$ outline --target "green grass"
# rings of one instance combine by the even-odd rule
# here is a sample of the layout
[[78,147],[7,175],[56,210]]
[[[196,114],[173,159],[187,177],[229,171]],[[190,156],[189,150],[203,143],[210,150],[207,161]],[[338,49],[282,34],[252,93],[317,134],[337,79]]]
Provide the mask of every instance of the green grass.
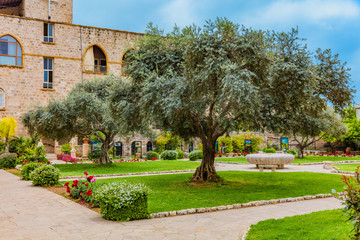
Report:
[[[324,156],[305,156],[305,157],[301,159],[297,158],[292,162],[295,163],[310,163],[328,161],[343,161],[360,160],[360,156],[354,157],[342,157],[328,156],[330,157]],[[247,163],[246,158],[244,157],[229,158],[223,157],[221,158],[216,158],[215,161],[231,162],[236,163]]]
[[356,163],[352,164],[336,164],[332,165],[335,166],[339,168],[339,170],[344,171],[351,171],[355,172],[356,168],[360,165],[360,163]]
[[340,240],[351,239],[350,233],[352,227],[349,223],[341,210],[328,210],[326,211],[316,212],[309,214],[290,217],[286,217],[282,219],[271,219],[262,221],[255,225],[252,225],[247,237],[246,240],[266,240],[270,239],[293,240],[323,240],[336,239]]
[[90,163],[82,164],[60,164],[55,166],[60,169],[61,173],[61,177],[70,176],[80,176],[84,175],[84,171],[88,172],[88,174],[93,175],[114,174],[129,173],[152,172],[162,171],[179,170],[192,170],[197,168],[200,164],[199,162],[183,161],[169,161],[163,160],[161,161],[132,162],[126,162],[109,164],[105,165],[98,165]]
[[319,194],[324,193],[331,193],[331,189],[342,190],[343,184],[338,175],[305,172],[299,173],[261,172],[249,172],[232,171],[228,172],[219,172],[219,175],[224,179],[224,183],[210,183],[203,185],[195,184],[191,184],[187,181],[191,178],[192,174],[178,174],[121,178],[103,179],[97,181],[110,182],[125,181],[136,183],[143,183],[148,186],[151,190],[148,201],[149,205],[149,212],[154,213],[159,212],[194,208],[219,206],[261,200],[266,200]]

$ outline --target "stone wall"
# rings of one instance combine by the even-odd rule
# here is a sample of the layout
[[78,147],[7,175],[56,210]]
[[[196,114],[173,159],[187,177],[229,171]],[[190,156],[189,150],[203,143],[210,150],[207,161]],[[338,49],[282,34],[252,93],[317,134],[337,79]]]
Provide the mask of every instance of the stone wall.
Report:
[[49,20],[53,21],[57,22],[72,23],[73,19],[73,0],[64,0],[50,1],[51,6],[50,9],[50,14],[51,18],[49,19],[49,0],[24,0],[24,16],[28,18],[32,18],[44,20],[48,21]]

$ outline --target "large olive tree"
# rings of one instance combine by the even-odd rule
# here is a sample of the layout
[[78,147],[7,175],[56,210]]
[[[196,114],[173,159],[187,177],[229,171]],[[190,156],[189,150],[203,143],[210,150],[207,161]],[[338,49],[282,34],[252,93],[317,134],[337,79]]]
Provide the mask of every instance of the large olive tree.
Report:
[[[307,101],[314,103],[318,110],[325,109],[327,100],[335,102],[341,108],[350,96],[342,96],[349,92],[347,84],[326,85],[326,75],[316,67],[313,57],[297,37],[297,30],[280,34],[250,30],[239,26],[225,19],[218,19],[214,22],[210,21],[201,29],[195,25],[182,29],[175,28],[173,32],[165,36],[158,28],[149,25],[147,35],[138,40],[136,48],[129,56],[127,68],[128,81],[120,84],[112,97],[111,106],[114,117],[130,125],[133,130],[140,129],[148,125],[163,129],[169,129],[183,138],[197,137],[201,139],[204,153],[201,164],[194,173],[192,181],[220,180],[214,168],[215,143],[219,136],[239,126],[250,128],[265,128],[279,132],[286,127],[283,116],[290,115],[298,109],[291,105],[298,103],[306,110]],[[333,99],[326,93],[328,91],[335,95],[340,94],[342,99]],[[303,112],[310,115],[312,107]],[[287,74],[296,74],[291,79]],[[323,83],[325,90],[318,86]],[[294,58],[288,59],[293,54]]]
[[99,163],[103,164],[111,162],[107,151],[114,145],[114,138],[117,134],[121,134],[125,126],[112,118],[109,106],[110,95],[114,84],[121,80],[112,76],[102,79],[88,80],[75,86],[65,99],[52,100],[45,106],[39,106],[25,114],[23,118],[24,125],[29,129],[30,133],[35,132],[47,138],[60,140],[63,139],[68,139],[77,135],[83,136],[86,135],[96,135],[102,144]]

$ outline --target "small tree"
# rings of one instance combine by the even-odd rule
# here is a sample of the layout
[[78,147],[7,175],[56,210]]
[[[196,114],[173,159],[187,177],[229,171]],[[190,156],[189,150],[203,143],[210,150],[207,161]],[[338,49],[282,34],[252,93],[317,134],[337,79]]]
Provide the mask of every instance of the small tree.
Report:
[[[289,33],[268,33],[246,29],[223,18],[208,22],[203,29],[196,26],[191,26],[181,30],[177,28],[165,37],[159,29],[149,25],[146,37],[138,39],[137,48],[129,54],[127,69],[129,81],[118,86],[112,98],[111,107],[115,118],[120,119],[134,130],[140,129],[148,124],[163,129],[170,129],[184,139],[199,137],[203,146],[203,158],[201,164],[194,173],[192,181],[220,180],[214,165],[215,145],[217,138],[239,126],[256,129],[263,128],[274,131],[279,131],[287,126],[286,117],[293,117],[298,109],[303,109],[302,113],[309,115],[315,111],[319,112],[326,108],[326,100],[331,101],[338,108],[342,108],[351,98],[351,91],[348,86],[347,70],[331,68],[334,64],[324,59],[331,56],[331,52],[319,51],[314,57],[307,49],[305,44],[298,38],[296,29]],[[315,59],[320,59],[317,64]]]
[[17,126],[16,120],[11,116],[1,119],[0,124],[0,137],[5,139],[5,152],[9,152],[9,141],[11,137],[15,136],[15,134]]
[[113,146],[115,135],[122,133],[123,125],[112,118],[109,108],[109,99],[114,83],[121,80],[110,76],[103,79],[96,79],[77,84],[65,99],[61,100],[51,100],[48,105],[44,107],[38,107],[24,115],[23,120],[26,127],[28,127],[30,132],[36,132],[45,137],[59,140],[64,139],[68,139],[77,135],[96,135],[102,144],[99,162],[103,164],[111,162],[107,151]]
[[360,121],[357,117],[356,115],[356,111],[354,107],[350,107],[346,109],[345,108],[343,119],[344,117],[344,122],[348,128],[348,130],[345,135],[340,139],[343,141],[348,144],[352,145],[352,147],[357,147],[358,143],[360,139]]

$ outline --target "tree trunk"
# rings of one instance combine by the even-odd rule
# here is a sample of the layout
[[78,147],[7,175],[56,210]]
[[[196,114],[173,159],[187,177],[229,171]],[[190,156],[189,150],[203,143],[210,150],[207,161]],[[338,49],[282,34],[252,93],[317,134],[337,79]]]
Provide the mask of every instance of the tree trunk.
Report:
[[7,137],[5,139],[5,152],[8,153],[9,151],[9,141]]
[[206,139],[202,141],[203,147],[203,158],[201,164],[196,170],[191,180],[192,181],[196,182],[203,181],[219,181],[222,179],[217,175],[214,164],[215,152],[215,145],[216,139],[215,141],[211,141],[211,140]]
[[106,164],[111,163],[111,161],[109,157],[108,152],[110,144],[109,141],[105,140],[102,144],[101,149],[99,160],[99,164]]
[[302,145],[298,145],[298,158],[304,158],[304,147]]

